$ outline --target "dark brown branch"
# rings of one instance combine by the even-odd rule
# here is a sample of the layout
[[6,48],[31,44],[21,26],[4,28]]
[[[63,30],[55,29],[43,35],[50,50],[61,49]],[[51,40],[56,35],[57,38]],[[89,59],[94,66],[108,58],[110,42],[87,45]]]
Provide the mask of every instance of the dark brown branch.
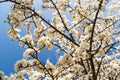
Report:
[[81,60],[81,64],[84,68],[85,73],[87,76],[88,73],[85,66],[83,62],[83,60],[84,59],[80,58]]
[[36,29],[37,27],[37,25],[32,15],[32,19],[35,26]]
[[119,43],[119,41],[111,44],[104,47],[105,48],[109,46],[110,46],[105,53],[106,55],[108,51],[109,52],[110,49],[114,47],[113,46],[117,44],[118,43]]
[[96,50],[94,55],[98,53],[102,45],[102,39],[101,42],[99,46]]
[[[100,32],[99,33],[99,34],[103,32],[107,29],[111,27],[113,25],[118,21],[120,20],[120,19],[117,20],[113,22],[113,23],[106,27]],[[115,35],[114,33],[113,35]]]
[[68,29],[62,17],[60,12],[57,7],[53,1],[54,0],[50,0],[54,6],[57,11],[58,14],[66,30],[68,31]]
[[90,50],[89,48],[90,52],[92,49],[92,45],[93,39],[94,31],[96,24],[97,19],[100,9],[102,5],[103,0],[101,1],[100,2],[99,7],[96,13],[95,18],[93,24],[91,36],[90,41]]
[[59,45],[52,42],[51,42],[53,45],[57,47],[65,53],[68,54],[63,48],[62,49],[60,45],[59,47]]
[[0,1],[0,3],[7,2],[9,0],[4,0],[6,1]]
[[86,19],[85,16],[84,18],[74,25],[69,29],[69,31],[75,27],[79,24]]
[[25,15],[25,19],[22,20],[22,22],[25,21],[25,20],[30,18],[34,16],[34,14],[31,14],[31,15],[27,17]]
[[102,65],[102,61],[105,56],[104,55],[101,59],[100,63],[98,64],[98,68],[96,74],[96,79],[98,75],[99,74],[101,65]]
[[115,76],[115,80],[119,80],[117,79],[120,75],[120,72]]
[[69,33],[69,31],[66,25],[64,20],[63,19],[61,14],[57,7],[53,1],[54,0],[50,0],[54,6],[57,11],[58,14],[65,28],[69,34],[72,40],[74,41],[74,39],[71,33]]
[[97,79],[96,72],[95,74],[95,69],[93,59],[91,53],[92,49],[92,45],[94,33],[94,31],[96,24],[97,18],[102,5],[103,0],[101,0],[97,11],[95,17],[93,24],[92,31],[90,39],[90,49],[89,47],[90,54],[90,58],[91,68],[93,73],[92,78],[95,80]]
[[75,64],[70,64],[66,67],[62,67],[64,68],[58,72],[55,76],[56,77],[61,73],[67,69],[74,65]]

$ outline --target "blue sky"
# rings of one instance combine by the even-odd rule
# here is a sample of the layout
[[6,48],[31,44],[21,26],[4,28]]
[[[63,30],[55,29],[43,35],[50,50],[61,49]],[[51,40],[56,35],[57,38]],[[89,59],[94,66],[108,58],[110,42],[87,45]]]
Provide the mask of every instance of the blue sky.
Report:
[[[9,8],[10,4],[11,3],[3,3],[1,4],[0,5],[0,39],[1,37],[0,42],[0,70],[2,71],[7,75],[11,74],[9,73],[14,73],[14,65],[18,59],[19,60],[22,59],[22,55],[25,50],[26,49],[21,48],[18,43],[17,40],[13,41],[11,41],[11,40],[8,36],[6,30],[6,28],[10,27],[10,25],[6,23],[4,23],[4,19],[5,21],[7,17],[7,15],[10,11],[9,12],[10,6]],[[49,58],[51,62],[55,64],[55,63],[57,59],[56,60],[56,55],[54,55],[55,51],[56,50],[52,51],[48,51],[47,49],[44,49],[44,50],[40,52],[40,60],[45,63],[47,61],[45,60]],[[49,18],[52,16],[48,15],[48,11],[47,14],[42,15],[47,18]],[[40,9],[40,5],[38,4],[36,5],[35,6],[35,7],[39,7]]]
[[0,42],[0,70],[4,71],[6,75],[7,74],[8,76],[9,73],[14,72],[14,64],[16,61],[17,60],[21,59],[22,57],[22,52],[25,50],[21,48],[20,48],[17,42],[18,41],[11,41],[11,39],[7,36],[6,29],[6,28],[10,26],[6,23],[4,23],[4,20],[6,20],[7,15],[9,11],[9,7],[10,3],[2,3],[4,4],[0,4],[0,39],[1,37]]

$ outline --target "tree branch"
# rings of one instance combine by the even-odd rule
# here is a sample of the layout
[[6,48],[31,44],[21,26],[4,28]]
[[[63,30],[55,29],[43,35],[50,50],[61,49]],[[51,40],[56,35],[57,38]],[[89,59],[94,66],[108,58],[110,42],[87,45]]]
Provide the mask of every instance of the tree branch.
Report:
[[69,31],[66,25],[64,20],[63,19],[61,14],[57,7],[53,1],[54,0],[50,0],[54,6],[57,11],[58,14],[65,28],[69,34],[72,40],[74,41],[74,39],[71,33],[69,33]]
[[93,24],[92,31],[90,39],[90,49],[89,47],[90,55],[91,58],[90,59],[91,66],[93,73],[92,78],[95,80],[97,79],[96,72],[95,74],[95,69],[93,59],[91,54],[92,48],[92,44],[93,40],[94,32],[95,27],[98,15],[102,5],[103,0],[101,0],[97,11],[95,17]]

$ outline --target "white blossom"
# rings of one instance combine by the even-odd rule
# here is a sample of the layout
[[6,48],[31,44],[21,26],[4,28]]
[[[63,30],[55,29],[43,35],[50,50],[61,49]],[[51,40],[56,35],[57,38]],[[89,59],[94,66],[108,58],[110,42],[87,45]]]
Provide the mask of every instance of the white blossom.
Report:
[[[26,49],[23,55],[23,59],[16,62],[15,69],[16,73],[9,75],[11,76],[6,76],[0,72],[0,77],[4,80],[59,80],[109,80],[107,79],[114,80],[120,80],[120,58],[119,60],[120,54],[120,45],[119,24],[120,14],[119,16],[120,9],[119,4],[119,0],[41,0],[40,3],[42,3],[39,7],[35,7],[34,2],[38,2],[38,5],[40,1],[30,0],[11,0],[13,1],[8,1],[13,3],[11,7],[11,11],[8,17],[8,21],[11,26],[12,27],[7,29],[7,33],[12,40],[17,40],[22,47]],[[46,52],[45,49],[56,51],[55,54],[57,53],[57,62],[54,64],[47,59],[46,62],[41,60],[41,56],[41,52]],[[48,17],[45,15],[51,15]],[[42,7],[40,10],[40,6]]]
[[29,48],[28,50],[27,48],[23,55],[24,59],[25,58],[31,57],[29,56],[36,53],[35,52],[34,50]]

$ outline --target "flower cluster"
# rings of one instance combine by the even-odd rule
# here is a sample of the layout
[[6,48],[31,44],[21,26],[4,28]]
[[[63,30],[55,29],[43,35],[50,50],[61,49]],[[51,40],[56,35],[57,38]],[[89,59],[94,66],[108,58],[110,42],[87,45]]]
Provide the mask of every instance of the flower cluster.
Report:
[[[23,54],[23,59],[16,62],[15,67],[16,74],[11,74],[9,78],[5,76],[0,71],[0,78],[7,80],[28,80],[26,79],[33,80],[69,80],[119,80],[120,78],[120,42],[120,34],[119,36],[120,30],[119,25],[120,15],[118,14],[120,11],[119,3],[117,3],[117,0],[42,0],[42,11],[41,9],[37,10],[32,7],[34,2],[33,0],[6,0],[14,3],[11,8],[11,12],[8,17],[9,24],[13,27],[8,29],[8,34],[12,39],[16,39],[18,40],[20,45],[26,49],[24,53]],[[58,60],[57,60],[56,64],[53,64],[48,58],[45,63],[39,59],[39,53],[43,50],[45,49],[42,48],[46,48],[49,50],[56,50],[56,52],[63,53],[63,55],[58,56]],[[49,14],[53,17],[49,19],[49,20],[44,17],[44,11],[43,10],[47,10],[52,12],[46,14]],[[19,33],[19,32],[21,28],[25,28],[20,31],[23,31],[25,29],[25,33]]]
[[13,39],[13,40],[18,38],[19,37],[21,36],[18,34],[20,31],[20,30],[16,28],[12,29],[14,28],[8,28],[7,31],[8,34],[11,39]]
[[41,49],[43,45],[45,45],[47,49],[48,47],[49,50],[52,49],[51,39],[47,36],[45,36],[41,37],[38,41],[38,47]]

